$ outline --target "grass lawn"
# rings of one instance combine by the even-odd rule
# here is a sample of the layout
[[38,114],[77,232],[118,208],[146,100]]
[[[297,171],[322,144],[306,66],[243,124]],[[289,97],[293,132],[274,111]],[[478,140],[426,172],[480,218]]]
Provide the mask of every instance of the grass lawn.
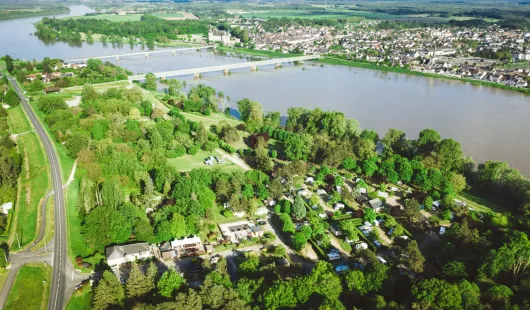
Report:
[[46,208],[46,218],[47,218],[45,230],[44,238],[31,249],[31,251],[35,251],[41,248],[45,247],[45,244],[49,244],[52,239],[53,239],[54,233],[54,199],[52,195],[48,200]]
[[10,130],[11,133],[16,134],[22,133],[33,130],[23,110],[21,105],[8,109],[8,118],[7,118]]
[[66,310],[88,310],[92,309],[91,304],[91,300],[93,295],[92,291],[88,289],[84,289],[81,293],[74,292],[74,293],[70,298],[66,306]]
[[[105,91],[111,88],[129,86],[130,84],[128,80],[120,80],[122,81],[108,82],[109,83],[94,84],[90,85],[93,86],[95,90],[100,91],[100,92]],[[64,88],[60,91],[65,94],[77,95],[81,95],[82,90],[84,86],[73,86],[75,87]]]
[[[20,177],[19,189],[17,202],[15,208],[15,216],[13,225],[12,233],[17,232],[20,239],[21,246],[26,245],[33,241],[36,235],[39,206],[41,202],[48,190],[49,185],[48,162],[45,157],[42,147],[36,133],[31,133],[17,137],[17,143],[19,150],[23,157],[22,171]],[[18,247],[16,240],[12,245]]]
[[36,264],[29,264],[20,268],[18,272],[14,283],[5,305],[5,309],[37,310],[46,309],[50,292],[52,269],[50,265]]
[[65,193],[65,200],[67,207],[67,216],[68,238],[69,249],[68,250],[69,256],[75,267],[75,257],[78,256],[86,257],[92,255],[95,249],[86,244],[81,234],[81,223],[78,216],[77,203],[77,199],[80,183],[78,179],[74,179],[68,188]]
[[181,112],[186,118],[187,119],[197,122],[202,122],[206,127],[210,127],[212,125],[216,125],[221,121],[226,121],[229,125],[234,126],[236,126],[242,123],[241,121],[231,118],[224,116],[226,115],[214,113],[208,116],[183,112]]
[[108,14],[101,14],[99,15],[88,16],[84,16],[72,17],[75,19],[101,19],[108,20],[112,22],[117,22],[136,21],[140,21],[140,20],[143,15],[144,14],[128,14],[124,15]]
[[301,55],[289,54],[285,54],[280,52],[270,51],[256,50],[252,49],[240,48],[234,48],[223,46],[220,46],[216,47],[216,51],[217,50],[225,52],[232,52],[251,55],[266,57],[275,58],[299,57]]
[[180,13],[153,13],[155,14],[150,14],[152,15],[161,18],[180,18],[184,17],[184,14]]
[[222,169],[227,170],[238,170],[242,171],[243,169],[239,166],[226,159],[224,163],[220,164],[216,163],[212,166],[209,166],[203,163],[206,157],[212,156],[216,156],[221,157],[221,154],[217,152],[207,152],[200,149],[195,155],[191,155],[187,154],[181,157],[176,158],[168,159],[168,164],[172,165],[179,171],[190,171],[196,168]]
[[489,200],[475,196],[469,193],[463,192],[456,198],[466,202],[467,206],[472,208],[479,212],[495,212],[506,213],[510,211],[501,206]]

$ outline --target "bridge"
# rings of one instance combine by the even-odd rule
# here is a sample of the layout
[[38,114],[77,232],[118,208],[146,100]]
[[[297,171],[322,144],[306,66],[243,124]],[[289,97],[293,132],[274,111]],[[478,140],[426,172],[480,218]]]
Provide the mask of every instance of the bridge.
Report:
[[147,58],[152,54],[166,53],[170,53],[174,55],[178,52],[194,50],[198,50],[209,49],[214,48],[211,46],[205,46],[201,47],[185,48],[178,49],[156,50],[157,51],[140,52],[123,54],[119,54],[103,56],[99,56],[84,58],[75,59],[71,59],[65,60],[66,63],[79,62],[85,62],[89,59],[100,59],[115,58],[118,62],[120,59],[120,57],[134,56],[143,55]]
[[[246,68],[250,68],[253,72],[260,66],[274,65],[279,68],[283,63],[294,62],[301,62],[303,61],[319,59],[321,55],[308,55],[306,56],[301,56],[277,59],[239,63],[216,66],[205,67],[189,69],[185,69],[172,71],[159,72],[153,74],[158,78],[163,78],[171,77],[189,75],[193,74],[195,78],[200,77],[200,74],[204,73],[222,71],[227,74],[232,70]],[[145,77],[145,75],[135,75],[129,77],[129,80],[143,80]]]

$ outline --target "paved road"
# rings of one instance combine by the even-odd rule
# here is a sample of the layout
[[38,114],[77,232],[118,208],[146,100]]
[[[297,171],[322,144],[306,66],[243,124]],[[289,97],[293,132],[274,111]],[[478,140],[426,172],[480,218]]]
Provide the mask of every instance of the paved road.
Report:
[[11,83],[21,99],[21,103],[25,111],[33,126],[38,134],[46,153],[50,166],[53,187],[55,208],[55,222],[54,247],[52,265],[53,266],[51,292],[47,309],[50,310],[63,309],[65,304],[66,278],[66,272],[67,268],[73,270],[68,261],[67,252],[67,245],[65,209],[61,171],[57,156],[50,140],[26,99],[22,91],[14,79],[9,77]]

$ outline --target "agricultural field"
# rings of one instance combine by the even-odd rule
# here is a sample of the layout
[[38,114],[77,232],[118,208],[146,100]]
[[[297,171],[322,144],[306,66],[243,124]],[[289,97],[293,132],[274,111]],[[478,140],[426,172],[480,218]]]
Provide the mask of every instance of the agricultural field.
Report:
[[35,264],[29,264],[20,268],[18,272],[4,309],[8,309],[13,310],[17,309],[30,310],[36,309],[34,310],[46,309],[50,291],[52,269],[50,265]]

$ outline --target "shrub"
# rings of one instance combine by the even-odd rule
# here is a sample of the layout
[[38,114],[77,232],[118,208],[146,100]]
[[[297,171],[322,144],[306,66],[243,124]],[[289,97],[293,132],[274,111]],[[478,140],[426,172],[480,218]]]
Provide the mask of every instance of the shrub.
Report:
[[190,146],[187,150],[187,153],[191,155],[193,155],[197,154],[198,150],[198,147],[195,145]]

